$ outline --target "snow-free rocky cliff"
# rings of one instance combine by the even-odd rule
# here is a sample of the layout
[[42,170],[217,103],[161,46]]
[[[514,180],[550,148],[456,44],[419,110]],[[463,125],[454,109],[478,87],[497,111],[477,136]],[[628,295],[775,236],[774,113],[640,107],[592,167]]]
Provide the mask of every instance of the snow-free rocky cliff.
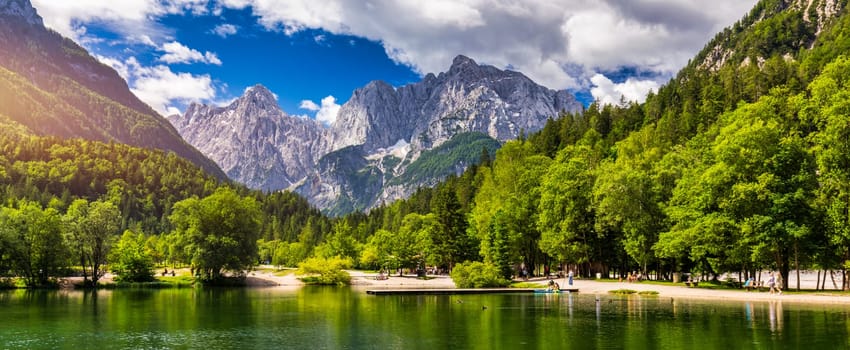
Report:
[[[583,107],[567,91],[557,91],[538,85],[522,74],[476,63],[470,58],[457,56],[448,72],[426,75],[422,81],[396,88],[382,81],[374,81],[357,90],[341,108],[334,125],[324,126],[312,120],[288,115],[280,109],[271,92],[261,86],[254,86],[228,107],[219,107],[191,104],[183,116],[168,117],[185,139],[214,160],[232,178],[251,187],[267,190],[290,189],[302,194],[314,204],[330,213],[338,214],[365,209],[409,195],[418,187],[432,185],[449,173],[431,174],[426,178],[404,173],[429,150],[470,145],[446,142],[459,135],[467,135],[464,140],[478,140],[488,137],[501,142],[516,138],[520,132],[533,132],[542,128],[548,118],[557,116],[560,111],[575,112]],[[452,173],[464,170],[469,162],[449,167],[445,171]]]
[[248,89],[243,96],[224,107],[215,107],[192,103],[183,115],[173,115],[168,118],[185,140],[206,154],[231,178],[254,188],[269,190],[285,189],[312,173],[319,158],[328,151],[329,130],[312,119],[289,116],[280,108],[273,94],[265,87],[258,85]]

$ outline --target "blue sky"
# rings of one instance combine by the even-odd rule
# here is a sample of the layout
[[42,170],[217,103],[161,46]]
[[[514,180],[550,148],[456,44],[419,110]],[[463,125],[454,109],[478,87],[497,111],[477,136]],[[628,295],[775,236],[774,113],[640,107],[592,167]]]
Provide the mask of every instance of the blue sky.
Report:
[[716,32],[740,19],[756,0],[717,0],[707,9],[701,0],[565,0],[554,2],[547,0],[505,1],[501,0],[372,0],[368,1],[322,0],[124,0],[107,2],[100,0],[31,0],[49,27],[79,42],[103,62],[112,66],[127,80],[133,92],[163,114],[181,112],[190,101],[222,105],[241,95],[247,87],[262,83],[277,95],[280,106],[289,114],[317,117],[328,124],[334,120],[336,111],[356,89],[375,79],[398,86],[417,81],[424,73],[446,71],[455,55],[464,54],[482,63],[521,71],[545,87],[574,91],[582,100],[620,101],[620,94],[628,99],[641,101],[648,90],[656,89],[686,63]]

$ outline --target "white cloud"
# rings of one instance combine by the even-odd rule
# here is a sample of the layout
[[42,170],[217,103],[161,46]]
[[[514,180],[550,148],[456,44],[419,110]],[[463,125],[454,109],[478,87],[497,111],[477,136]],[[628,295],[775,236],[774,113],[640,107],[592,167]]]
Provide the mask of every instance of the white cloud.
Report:
[[215,27],[211,32],[225,39],[227,36],[235,35],[238,31],[238,26],[231,24],[220,24]]
[[615,83],[605,76],[601,74],[595,74],[590,80],[594,86],[591,90],[592,96],[602,104],[606,104],[619,105],[622,100],[639,102],[644,102],[649,91],[657,91],[660,85],[656,82],[652,80],[639,80],[631,78],[622,83]]
[[327,96],[321,100],[321,108],[317,113],[315,119],[327,125],[333,124],[337,117],[339,111],[341,107],[336,101],[335,97],[331,96]]
[[336,103],[336,98],[333,96],[327,96],[320,101],[321,106],[310,100],[302,100],[300,104],[299,108],[310,111],[316,112],[316,120],[328,125],[333,124],[336,119],[341,106]]
[[168,31],[155,22],[157,18],[169,14],[191,13],[196,15],[207,13],[209,0],[122,0],[118,1],[86,0],[63,1],[53,0],[32,0],[33,5],[44,19],[45,25],[70,38],[80,42],[85,33],[84,23],[97,22],[107,26],[128,38],[145,35],[151,38],[160,38],[165,37]]
[[[669,76],[684,65],[714,34],[743,16],[757,0],[716,0],[708,7],[703,0],[564,0],[560,1],[542,0],[510,1],[496,0],[428,1],[386,0],[370,1],[318,0],[219,0],[217,5],[235,8],[251,7],[260,24],[271,30],[279,30],[289,34],[308,28],[319,28],[335,34],[356,35],[380,42],[391,59],[409,65],[421,73],[445,71],[456,54],[464,54],[486,64],[514,69],[525,73],[538,82],[553,88],[575,88],[586,85],[588,78],[598,71],[614,70],[620,67],[636,67]],[[568,70],[563,67],[581,67]]]
[[207,75],[194,75],[189,73],[173,72],[169,66],[159,65],[148,67],[141,65],[135,57],[131,57],[125,62],[106,57],[96,56],[100,61],[112,67],[129,82],[131,91],[137,96],[161,114],[169,115],[179,111],[176,103],[183,103],[199,101],[210,101],[217,97],[211,77]]
[[302,100],[300,104],[299,108],[311,111],[319,111],[321,107],[314,102],[310,100]]
[[[635,67],[642,71],[656,73],[662,81],[681,67],[717,32],[745,15],[757,0],[715,0],[708,7],[703,0],[534,0],[515,1],[495,0],[435,0],[425,1],[391,0],[354,1],[340,0],[139,0],[104,1],[100,0],[32,0],[48,26],[80,42],[88,35],[85,25],[89,23],[104,25],[122,35],[125,41],[151,46],[166,42],[175,43],[172,30],[157,21],[166,14],[203,14],[222,15],[221,8],[250,9],[264,28],[290,34],[309,28],[321,29],[334,34],[348,34],[380,42],[390,58],[421,73],[445,71],[456,54],[464,54],[482,63],[521,71],[536,81],[552,88],[583,88],[591,85],[591,78],[598,72],[612,71],[622,67]],[[181,45],[172,52],[165,52],[163,62],[185,59],[213,64],[222,64],[215,53],[198,51]],[[639,79],[623,83],[640,90]],[[224,35],[232,29],[221,25]],[[598,90],[599,96],[609,96],[606,91]]]
[[166,53],[158,59],[169,64],[180,63],[188,63],[199,62],[217,65],[221,65],[222,63],[215,53],[208,52],[202,53],[194,49],[192,49],[176,41],[173,41],[168,43],[163,44],[160,50]]

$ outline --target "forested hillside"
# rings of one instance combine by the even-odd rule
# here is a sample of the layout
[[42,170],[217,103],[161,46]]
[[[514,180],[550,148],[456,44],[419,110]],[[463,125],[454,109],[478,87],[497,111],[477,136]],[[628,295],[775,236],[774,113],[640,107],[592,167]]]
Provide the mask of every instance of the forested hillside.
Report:
[[[27,127],[35,134],[65,138],[80,138],[105,142],[119,142],[139,147],[158,149],[174,152],[201,167],[209,173],[222,179],[227,178],[217,165],[183,140],[170,123],[135,96],[115,70],[99,62],[83,48],[71,40],[44,27],[39,17],[32,19],[6,14],[0,14],[0,113]],[[32,8],[28,1],[23,1],[20,6]]]

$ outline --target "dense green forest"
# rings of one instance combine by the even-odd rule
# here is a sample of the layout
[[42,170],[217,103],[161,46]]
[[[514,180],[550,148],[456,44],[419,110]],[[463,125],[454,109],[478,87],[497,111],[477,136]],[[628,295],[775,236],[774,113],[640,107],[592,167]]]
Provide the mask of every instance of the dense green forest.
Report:
[[[478,164],[432,188],[420,188],[412,197],[368,211],[330,220],[298,197],[287,192],[264,194],[219,181],[172,154],[109,143],[36,137],[9,121],[0,132],[0,195],[4,208],[0,213],[0,274],[22,276],[31,284],[41,284],[77,265],[96,279],[102,265],[121,260],[120,266],[133,267],[132,251],[156,264],[192,265],[204,279],[216,279],[224,270],[239,270],[259,261],[287,267],[322,258],[339,265],[371,269],[420,268],[426,265],[446,269],[494,271],[502,278],[568,263],[582,275],[637,272],[656,278],[671,278],[676,272],[691,272],[712,278],[723,272],[740,273],[742,278],[764,269],[779,271],[787,285],[789,270],[813,269],[846,271],[850,262],[850,62],[850,16],[844,15],[845,0],[835,16],[820,18],[817,11],[783,1],[761,1],[748,16],[715,37],[678,75],[641,104],[625,102],[618,106],[592,104],[581,114],[563,114],[552,118],[541,131],[504,144],[491,158],[490,146],[482,143]],[[84,227],[117,217],[106,234]],[[98,253],[98,241],[114,245],[127,254]]]

